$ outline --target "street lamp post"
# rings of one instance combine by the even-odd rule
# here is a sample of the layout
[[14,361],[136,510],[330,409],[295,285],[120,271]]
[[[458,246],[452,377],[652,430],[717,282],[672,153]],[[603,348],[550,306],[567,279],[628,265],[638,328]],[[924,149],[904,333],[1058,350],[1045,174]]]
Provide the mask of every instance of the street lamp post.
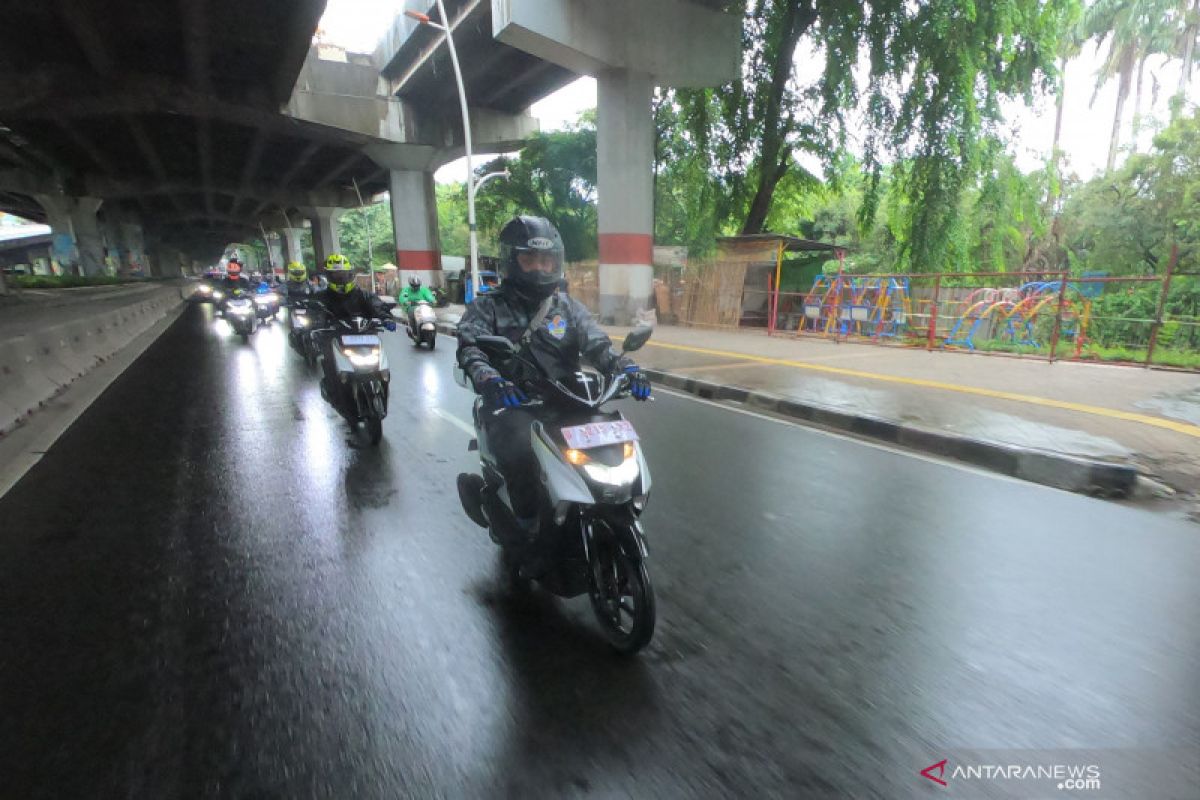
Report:
[[[468,216],[470,247],[472,295],[476,295],[479,291],[477,230],[475,212],[475,194],[477,186],[474,177],[471,133],[466,94],[452,33],[444,5],[443,0],[435,0],[441,20],[440,25],[432,21],[427,15],[408,9],[404,13],[408,16],[444,33],[456,79],[460,102],[468,176],[467,180],[468,198]],[[489,176],[485,176],[478,183],[482,184]]]

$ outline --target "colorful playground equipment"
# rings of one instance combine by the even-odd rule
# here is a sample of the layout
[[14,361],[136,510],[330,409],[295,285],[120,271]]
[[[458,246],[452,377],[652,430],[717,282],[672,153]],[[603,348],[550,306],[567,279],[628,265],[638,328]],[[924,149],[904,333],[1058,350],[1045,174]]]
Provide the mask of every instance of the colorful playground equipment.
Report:
[[838,336],[897,337],[904,333],[912,316],[909,281],[904,276],[852,276],[839,273],[818,275],[803,301],[803,315],[798,332],[808,331]]
[[[942,344],[946,347],[961,347],[974,352],[976,336],[1008,342],[1037,349],[1042,347],[1037,324],[1043,311],[1049,308],[1056,313],[1060,295],[1063,303],[1059,337],[1074,340],[1077,352],[1084,343],[1091,302],[1080,293],[1079,287],[1069,282],[1064,292],[1061,281],[1033,281],[1016,288],[980,288],[970,293],[964,301],[965,310],[955,323]],[[1049,325],[1042,325],[1044,334]]]

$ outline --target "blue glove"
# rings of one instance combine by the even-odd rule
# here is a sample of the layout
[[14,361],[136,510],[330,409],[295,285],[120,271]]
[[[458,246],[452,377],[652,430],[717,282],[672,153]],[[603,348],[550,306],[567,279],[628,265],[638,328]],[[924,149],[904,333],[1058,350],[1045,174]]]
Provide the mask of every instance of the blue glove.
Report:
[[391,320],[384,320],[384,327],[389,331],[393,332],[397,329],[397,325],[395,321]]
[[629,382],[631,394],[635,400],[642,401],[648,400],[651,395],[651,385],[649,379],[642,373],[637,365],[629,365],[624,370],[625,374],[629,376]]
[[515,384],[500,377],[493,377],[485,382],[481,392],[486,402],[494,408],[517,408],[528,399],[525,396]]

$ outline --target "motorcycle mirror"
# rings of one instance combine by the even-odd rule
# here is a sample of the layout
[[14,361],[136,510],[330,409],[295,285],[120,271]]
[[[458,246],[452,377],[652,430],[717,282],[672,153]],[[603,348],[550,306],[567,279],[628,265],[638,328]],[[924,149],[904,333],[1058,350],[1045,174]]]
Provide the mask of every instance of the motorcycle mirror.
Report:
[[516,348],[508,338],[501,336],[481,336],[476,339],[475,344],[482,349],[490,356],[510,357],[516,354]]
[[622,352],[632,352],[637,350],[644,346],[653,333],[653,327],[643,325],[636,328],[625,337],[622,347]]

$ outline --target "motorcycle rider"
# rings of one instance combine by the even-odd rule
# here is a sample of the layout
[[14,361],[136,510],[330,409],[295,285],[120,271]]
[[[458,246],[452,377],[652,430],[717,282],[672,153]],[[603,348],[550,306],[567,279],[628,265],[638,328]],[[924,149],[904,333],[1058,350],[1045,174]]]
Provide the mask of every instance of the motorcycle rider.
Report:
[[[613,350],[611,341],[583,304],[557,291],[563,276],[564,247],[559,232],[546,218],[519,215],[505,225],[500,234],[502,281],[499,288],[477,296],[459,322],[457,359],[484,400],[484,427],[505,480],[518,524],[526,535],[537,534],[537,462],[532,450],[530,431],[535,415],[520,406],[526,399],[520,387],[522,367],[512,362],[494,366],[476,343],[478,336],[503,335],[517,345],[521,356],[537,364],[550,378],[563,379],[578,371],[581,357],[609,376],[624,371],[629,377],[632,396],[641,401],[650,398],[650,382],[633,361]],[[482,492],[483,479],[473,474],[474,485]]]
[[285,283],[281,288],[281,292],[284,296],[286,302],[290,304],[296,300],[306,298],[313,294],[315,290],[309,282],[306,268],[302,263],[294,261],[288,264]]
[[225,280],[221,283],[227,297],[231,296],[237,289],[246,292],[252,292],[253,286],[251,283],[243,274],[243,268],[239,260],[235,256],[228,261]]
[[419,277],[413,276],[409,278],[408,284],[401,292],[399,299],[399,304],[407,316],[410,329],[415,328],[415,321],[413,317],[413,310],[418,303],[428,303],[431,307],[437,303],[428,287],[423,286]]
[[[330,320],[346,320],[356,316],[382,320],[389,331],[396,330],[396,324],[387,308],[378,296],[364,292],[355,285],[354,274],[350,261],[343,254],[335,253],[326,258],[325,273],[328,283],[327,288],[317,293],[314,298]],[[321,381],[323,395],[331,399],[341,399],[337,393],[339,386],[333,354],[333,347],[337,337],[337,331],[326,331],[315,334],[323,355],[322,361],[324,376]]]

